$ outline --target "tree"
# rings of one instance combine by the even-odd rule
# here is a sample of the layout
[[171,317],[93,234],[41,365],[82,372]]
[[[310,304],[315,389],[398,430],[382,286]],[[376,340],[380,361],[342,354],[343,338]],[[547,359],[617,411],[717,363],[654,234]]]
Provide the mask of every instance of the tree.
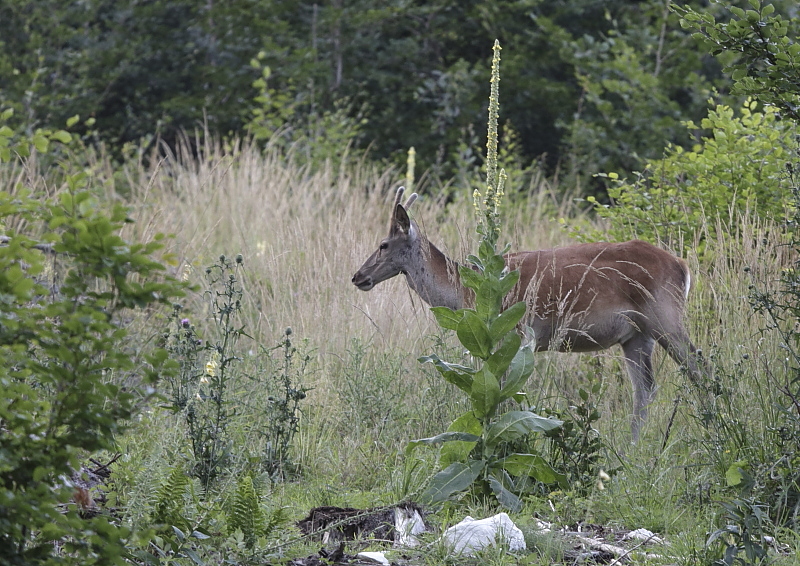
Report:
[[[144,244],[124,241],[119,232],[129,216],[121,205],[106,211],[87,188],[84,172],[67,175],[68,188],[51,200],[19,186],[14,193],[0,191],[0,223],[4,232],[0,249],[0,359],[2,365],[0,411],[0,564],[122,564],[129,530],[101,515],[86,519],[79,504],[90,504],[89,495],[76,496],[74,481],[85,455],[114,448],[114,439],[136,411],[138,397],[165,369],[165,350],[133,351],[124,320],[138,309],[154,307],[179,294],[180,285],[162,275],[163,265],[153,257],[161,245],[156,241]],[[70,141],[67,132],[38,132],[33,139],[13,138],[8,127],[0,127],[0,147],[14,151],[0,152],[0,164],[12,155],[31,152],[30,144],[45,149],[47,141]]]

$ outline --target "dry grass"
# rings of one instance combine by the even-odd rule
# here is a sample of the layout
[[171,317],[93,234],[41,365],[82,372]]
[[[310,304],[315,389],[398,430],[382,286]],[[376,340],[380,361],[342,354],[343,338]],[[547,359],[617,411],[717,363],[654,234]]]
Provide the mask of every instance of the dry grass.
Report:
[[[140,159],[115,168],[101,157],[89,158],[89,168],[111,197],[125,193],[136,222],[129,229],[131,239],[150,240],[157,232],[174,234],[166,249],[178,259],[173,272],[201,284],[205,268],[221,254],[244,255],[247,329],[261,343],[273,344],[288,325],[317,351],[319,365],[313,398],[322,404],[333,400],[339,385],[342,357],[354,339],[369,345],[375,355],[405,355],[411,360],[430,351],[431,337],[439,332],[426,306],[408,287],[402,276],[383,283],[368,293],[358,291],[349,279],[386,233],[395,188],[404,180],[404,172],[359,162],[312,171],[280,153],[243,144],[202,146],[200,157],[193,155],[187,141],[178,153],[145,166]],[[764,239],[774,228],[749,215],[742,216],[735,234],[721,228],[702,264],[697,257],[688,257],[695,278],[688,311],[690,332],[695,343],[707,353],[714,352],[730,365],[746,353],[759,364],[778,354],[774,340],[759,340],[760,321],[752,315],[747,299],[749,281],[742,269],[747,264],[756,278],[767,279],[785,259],[785,251]],[[574,398],[577,386],[598,378],[608,386],[602,407],[606,432],[618,443],[627,443],[632,392],[621,364],[621,351],[617,348],[593,355],[538,354],[538,370],[529,384],[533,404]],[[557,221],[560,217],[588,233],[601,228],[563,190],[542,177],[535,177],[524,196],[505,203],[503,232],[517,250],[569,245],[570,237]],[[463,189],[448,204],[424,195],[411,210],[420,227],[439,248],[458,260],[474,250],[476,239],[470,193]],[[651,412],[650,434],[664,435],[675,398],[683,395],[684,378],[659,348],[655,362],[661,390]],[[3,183],[9,185],[30,174],[29,168],[7,170]],[[421,387],[421,372],[404,372],[410,389]],[[194,304],[195,311],[202,314],[202,305]]]
[[[412,359],[428,351],[428,336],[439,331],[425,304],[409,289],[402,276],[383,283],[367,294],[353,287],[349,279],[386,234],[395,189],[402,180],[404,173],[364,164],[312,172],[283,156],[246,145],[226,149],[214,144],[198,159],[183,151],[148,168],[136,163],[126,166],[124,187],[130,187],[135,221],[130,236],[147,240],[160,232],[174,235],[166,250],[178,257],[175,274],[189,273],[192,281],[201,282],[203,271],[221,254],[232,256],[242,252],[247,275],[248,330],[263,343],[270,344],[289,325],[299,338],[306,338],[317,349],[322,370],[316,387],[326,394],[335,386],[337,359],[354,338],[371,345],[378,352],[407,352]],[[412,208],[415,218],[431,240],[451,256],[461,259],[473,250],[475,240],[471,197],[447,204],[425,196]],[[512,237],[528,246],[564,243],[565,236],[553,220],[560,212],[549,187],[542,185],[541,191],[521,206],[509,207],[508,223]]]

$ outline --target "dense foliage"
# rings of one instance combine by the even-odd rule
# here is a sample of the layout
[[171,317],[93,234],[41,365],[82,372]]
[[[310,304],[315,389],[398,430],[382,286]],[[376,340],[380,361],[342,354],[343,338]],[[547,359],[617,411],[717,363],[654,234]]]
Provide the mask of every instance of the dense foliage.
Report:
[[[124,430],[142,398],[153,394],[152,384],[165,368],[166,352],[157,348],[132,349],[129,327],[136,312],[159,304],[180,293],[179,285],[162,275],[163,265],[153,256],[162,245],[157,241],[142,244],[126,242],[119,234],[129,215],[121,205],[105,210],[93,195],[83,172],[67,176],[68,188],[56,198],[45,198],[21,186],[16,193],[0,192],[0,225],[4,231],[0,255],[0,353],[2,397],[0,401],[0,564],[121,563],[130,531],[103,515],[94,516],[95,504],[82,486],[82,458],[88,453],[113,449],[115,436]],[[9,129],[0,129],[0,146],[25,154],[33,143],[44,148],[48,139],[70,139],[62,132],[39,132],[37,139],[11,139]]]
[[[173,146],[180,131],[206,128],[214,134],[243,134],[254,119],[262,129],[265,121],[291,137],[324,125],[317,138],[325,138],[331,130],[348,132],[341,143],[353,142],[378,157],[394,156],[399,163],[409,146],[417,147],[419,166],[444,183],[460,160],[480,164],[482,158],[468,149],[484,136],[487,64],[483,47],[498,38],[506,45],[504,123],[518,133],[521,153],[527,162],[543,156],[550,166],[560,163],[572,172],[629,171],[638,168],[641,159],[658,157],[666,141],[685,145],[680,120],[699,120],[714,86],[724,93],[729,86],[715,61],[700,51],[664,0],[596,2],[585,0],[503,2],[438,0],[426,2],[339,0],[330,3],[240,0],[217,2],[190,0],[119,3],[103,0],[79,2],[9,0],[0,5],[0,108],[15,108],[18,128],[61,127],[70,116],[81,116],[73,131],[107,142],[119,152],[125,143],[157,135]],[[713,19],[714,6],[705,17]]]

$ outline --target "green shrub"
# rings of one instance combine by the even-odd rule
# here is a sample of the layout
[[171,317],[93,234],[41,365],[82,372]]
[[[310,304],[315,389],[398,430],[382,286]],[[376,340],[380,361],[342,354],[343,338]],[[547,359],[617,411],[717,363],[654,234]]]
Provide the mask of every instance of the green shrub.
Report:
[[[55,198],[45,198],[18,186],[16,194],[0,193],[0,223],[6,228],[0,252],[0,361],[4,370],[0,376],[0,559],[1,564],[122,563],[129,531],[103,515],[85,520],[70,499],[74,491],[71,478],[81,467],[81,461],[94,452],[114,448],[114,437],[125,429],[142,395],[151,396],[152,386],[165,367],[166,354],[163,350],[137,351],[132,347],[128,329],[133,309],[151,308],[179,294],[180,285],[162,275],[163,265],[153,257],[161,246],[158,240],[145,244],[124,241],[119,231],[129,221],[126,209],[118,205],[106,210],[94,196],[84,173],[67,174],[67,188]],[[69,137],[40,131],[31,138],[12,139],[10,130],[0,127],[0,163],[35,150],[47,151],[50,140],[69,141]]]
[[[700,128],[708,132],[691,151],[675,146],[669,146],[663,159],[650,161],[632,182],[613,173],[601,175],[613,181],[608,190],[612,205],[602,204],[589,196],[599,215],[609,221],[609,237],[618,240],[636,238],[666,243],[673,247],[693,248],[696,242],[716,235],[718,219],[724,230],[735,230],[740,215],[749,210],[765,218],[781,219],[788,205],[785,184],[785,163],[791,158],[796,130],[792,123],[781,121],[775,109],[770,107],[760,109],[754,101],[748,100],[737,114],[728,106],[716,106],[701,123]],[[691,122],[686,122],[687,130],[700,132],[698,126]]]

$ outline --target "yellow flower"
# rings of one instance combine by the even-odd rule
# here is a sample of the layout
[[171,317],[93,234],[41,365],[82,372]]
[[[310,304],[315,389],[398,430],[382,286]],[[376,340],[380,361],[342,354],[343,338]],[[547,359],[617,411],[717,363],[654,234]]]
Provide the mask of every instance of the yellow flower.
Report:
[[216,370],[218,366],[217,359],[218,361],[219,355],[216,351],[211,356],[207,362],[205,366],[205,373],[207,376],[214,377],[216,376]]

